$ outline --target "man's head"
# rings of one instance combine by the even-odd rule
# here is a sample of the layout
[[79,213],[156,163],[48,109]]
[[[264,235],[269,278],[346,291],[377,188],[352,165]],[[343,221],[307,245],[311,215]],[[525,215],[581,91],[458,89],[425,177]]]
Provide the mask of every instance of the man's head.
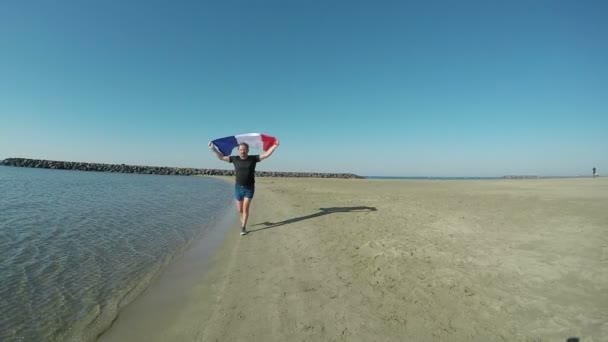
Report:
[[238,147],[239,154],[241,158],[246,158],[248,155],[249,149],[249,145],[246,143],[243,142],[239,144]]

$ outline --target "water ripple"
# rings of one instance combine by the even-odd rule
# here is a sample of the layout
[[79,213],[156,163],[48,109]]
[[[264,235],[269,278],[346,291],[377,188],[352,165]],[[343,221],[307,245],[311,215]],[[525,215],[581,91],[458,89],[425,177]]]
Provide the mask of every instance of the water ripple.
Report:
[[230,186],[220,181],[208,178],[121,174],[0,167],[0,235],[0,312],[4,313],[0,320],[0,341],[85,341],[95,339],[98,333],[110,324],[119,310],[145,288],[150,280],[169,262],[174,255],[203,231],[212,227],[222,218],[217,214],[232,204]]

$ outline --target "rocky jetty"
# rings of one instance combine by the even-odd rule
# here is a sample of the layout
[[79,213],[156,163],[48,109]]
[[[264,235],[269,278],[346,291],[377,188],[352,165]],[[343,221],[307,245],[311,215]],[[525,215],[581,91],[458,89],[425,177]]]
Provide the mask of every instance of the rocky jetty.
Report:
[[506,175],[501,178],[503,179],[537,179],[541,178],[541,177],[534,175]]
[[[30,159],[18,158],[8,158],[0,162],[0,165],[8,166],[53,169],[122,173],[169,175],[191,176],[200,175],[234,176],[234,170],[216,169],[181,168],[173,167],[141,166],[137,165],[92,163]],[[366,178],[355,174],[345,173],[324,173],[302,172],[285,172],[263,171],[256,171],[256,177],[303,177],[326,178],[346,178],[350,179],[355,178],[359,179]]]

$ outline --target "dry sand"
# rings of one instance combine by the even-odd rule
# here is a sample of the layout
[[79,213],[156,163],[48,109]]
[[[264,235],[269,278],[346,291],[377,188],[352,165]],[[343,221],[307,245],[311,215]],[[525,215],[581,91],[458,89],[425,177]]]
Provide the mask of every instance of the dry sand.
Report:
[[140,313],[141,323],[127,324],[118,319],[105,340],[154,341],[541,341],[565,341],[569,338],[579,338],[581,342],[608,341],[608,178],[577,179],[445,181],[258,178],[248,235],[241,237],[236,226],[229,233],[213,257],[211,269],[204,278],[181,294],[185,299],[162,315],[163,308],[148,308],[152,322],[145,322],[146,312]]

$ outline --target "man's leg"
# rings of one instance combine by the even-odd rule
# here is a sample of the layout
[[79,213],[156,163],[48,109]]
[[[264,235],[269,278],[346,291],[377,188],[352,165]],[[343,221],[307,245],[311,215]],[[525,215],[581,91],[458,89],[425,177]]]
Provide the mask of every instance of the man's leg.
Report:
[[244,221],[243,220],[243,213],[244,201],[242,200],[237,200],[237,210],[239,214],[239,216],[241,223],[241,227],[244,227],[245,225]]
[[249,214],[249,210],[252,199],[253,198],[249,198],[245,197],[243,202],[242,209],[242,227],[246,227],[247,222]]

